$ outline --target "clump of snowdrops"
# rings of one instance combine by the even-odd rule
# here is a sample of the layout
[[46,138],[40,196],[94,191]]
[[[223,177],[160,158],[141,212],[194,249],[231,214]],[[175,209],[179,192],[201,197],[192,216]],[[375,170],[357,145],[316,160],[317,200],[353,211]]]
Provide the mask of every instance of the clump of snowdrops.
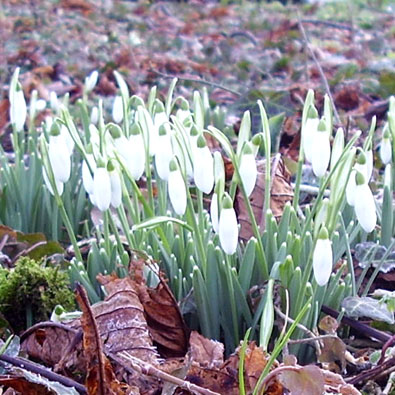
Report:
[[[343,129],[333,130],[332,109],[327,96],[321,117],[315,107],[313,90],[308,92],[304,105],[302,121],[302,141],[296,176],[293,201],[285,205],[281,218],[277,222],[270,208],[271,160],[266,161],[265,172],[264,229],[258,226],[249,200],[257,181],[256,157],[261,148],[267,159],[272,157],[269,124],[263,104],[258,102],[262,126],[261,131],[252,135],[250,113],[244,113],[237,142],[233,145],[228,134],[209,124],[210,111],[207,95],[194,92],[192,105],[182,97],[173,97],[177,80],[172,82],[164,102],[158,99],[155,87],[151,89],[147,102],[137,96],[131,96],[122,75],[114,71],[120,92],[113,101],[111,117],[104,111],[103,101],[91,107],[88,98],[99,77],[96,71],[86,78],[83,98],[70,115],[71,107],[51,93],[50,106],[55,114],[38,128],[33,127],[39,101],[33,93],[29,111],[29,130],[25,131],[26,105],[16,70],[11,82],[10,93],[14,158],[2,157],[2,190],[15,193],[16,206],[4,205],[1,218],[5,224],[17,210],[19,220],[13,226],[25,226],[33,218],[35,226],[52,229],[52,236],[60,237],[62,227],[66,228],[75,256],[70,265],[70,278],[84,285],[93,303],[105,296],[95,277],[99,273],[115,273],[126,277],[130,255],[142,256],[153,270],[147,272],[147,283],[154,285],[158,280],[156,266],[165,271],[171,287],[190,326],[199,328],[206,337],[223,340],[229,352],[234,349],[247,331],[267,350],[274,335],[278,335],[272,355],[278,355],[289,336],[299,337],[304,334],[293,325],[279,334],[274,329],[274,299],[278,296],[283,311],[310,329],[316,327],[323,303],[338,310],[344,297],[357,294],[361,281],[356,284],[350,249],[358,242],[370,240],[392,249],[394,229],[392,197],[394,180],[393,160],[395,153],[395,99],[391,97],[387,123],[378,137],[375,117],[364,137],[358,131],[346,142]],[[254,234],[246,241],[240,241],[238,220],[234,207],[237,190],[241,190]],[[312,167],[318,186],[310,204],[301,206],[302,174],[306,167]],[[377,168],[385,166],[384,175],[376,181],[384,185],[381,199],[374,196],[369,184],[374,166],[373,160],[376,143],[379,147]],[[226,182],[223,156],[232,161],[234,172],[231,182]],[[91,237],[89,253],[85,260],[80,250],[79,239]],[[255,285],[261,290],[260,300],[252,309],[249,292]],[[92,206],[101,212],[100,223],[92,228],[89,217]],[[33,200],[29,209],[23,205],[26,192]],[[221,148],[213,152],[208,145],[213,139]]]

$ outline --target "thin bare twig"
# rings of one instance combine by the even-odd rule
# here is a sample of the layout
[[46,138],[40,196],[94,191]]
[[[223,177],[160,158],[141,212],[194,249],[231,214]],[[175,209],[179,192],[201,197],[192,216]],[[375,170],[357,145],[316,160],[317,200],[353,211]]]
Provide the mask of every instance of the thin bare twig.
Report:
[[123,358],[120,358],[116,355],[112,353],[108,353],[108,356],[123,366],[126,370],[130,372],[130,368],[125,365],[125,360],[130,363],[133,369],[141,374],[152,376],[156,377],[164,381],[169,382],[189,391],[199,393],[205,395],[221,395],[218,393],[204,388],[187,381],[181,379],[164,372],[150,364],[135,357],[126,352],[117,354]]
[[310,19],[302,19],[301,22],[304,23],[308,23],[312,24],[319,25],[319,24],[334,28],[347,30],[352,31],[353,29],[353,27],[348,25],[342,24],[324,20]]
[[150,71],[154,72],[156,74],[165,78],[173,79],[176,78],[183,81],[193,82],[202,84],[221,89],[225,91],[227,91],[239,97],[243,96],[242,95],[241,93],[232,89],[226,87],[222,85],[202,79],[196,78],[191,78],[183,77],[176,75],[172,75],[160,72],[160,71],[154,69],[150,69]]
[[341,123],[339,115],[335,106],[334,100],[332,95],[330,89],[327,79],[319,62],[311,46],[311,44],[305,30],[299,13],[298,14],[298,23],[299,29],[302,34],[306,46],[318,69],[320,75],[325,88],[326,92],[328,95],[332,105],[335,118],[338,125],[341,125]]

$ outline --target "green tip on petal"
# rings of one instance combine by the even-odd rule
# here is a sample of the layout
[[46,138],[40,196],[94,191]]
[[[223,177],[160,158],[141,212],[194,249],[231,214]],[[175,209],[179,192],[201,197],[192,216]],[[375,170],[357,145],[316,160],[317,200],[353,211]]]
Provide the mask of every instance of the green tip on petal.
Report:
[[258,147],[259,147],[262,142],[263,138],[261,133],[254,135],[251,141],[252,144]]
[[326,132],[326,122],[325,117],[322,117],[319,122],[317,129],[318,132]]
[[93,154],[93,148],[92,143],[88,143],[86,147],[85,148],[86,153],[89,154]]
[[159,129],[159,136],[163,136],[167,135],[167,131],[165,125],[162,124]]
[[366,180],[365,182],[365,178],[364,176],[361,172],[357,171],[356,176],[356,183],[357,185],[361,185],[365,184]]
[[197,147],[199,148],[203,148],[207,146],[206,141],[203,135],[204,134],[200,134],[197,140]]
[[384,128],[383,133],[383,138],[385,139],[389,139],[391,135],[390,132],[388,125],[388,123],[387,123]]
[[309,108],[307,115],[307,118],[318,118],[318,112],[314,105],[311,105]]
[[196,125],[194,124],[193,123],[190,133],[191,136],[197,136],[199,133],[199,131]]
[[99,156],[96,161],[96,164],[98,168],[104,168],[106,167],[106,163],[104,159],[102,158],[104,157]]
[[59,124],[58,121],[57,121],[53,122],[53,123],[51,127],[50,134],[53,136],[57,136],[61,134],[61,129]]
[[109,160],[107,164],[107,170],[110,172],[115,170],[115,166],[113,160]]
[[22,86],[20,82],[18,81],[16,85],[16,90],[17,92],[22,91]]
[[141,132],[141,130],[138,124],[137,123],[133,123],[131,126],[130,130],[130,134],[133,135],[139,135]]
[[366,164],[366,160],[367,161],[365,152],[362,150],[360,150],[360,152],[357,158],[357,163],[361,165],[362,165]]
[[155,103],[156,109],[156,113],[158,113],[165,112],[165,108],[162,102],[158,100]]
[[172,159],[169,164],[169,170],[172,172],[177,170],[178,168],[177,164],[175,159]]
[[189,110],[189,105],[188,101],[183,98],[182,99],[180,107],[182,110],[187,111]]
[[121,137],[123,133],[122,134],[122,129],[117,125],[113,123],[112,122],[109,126],[109,131],[111,135],[114,139],[120,138]]
[[324,226],[322,226],[318,235],[318,239],[324,239],[324,240],[329,238],[329,236],[327,228]]
[[229,209],[233,208],[233,202],[229,194],[228,193],[224,193],[224,195],[222,199],[222,208],[225,209]]
[[242,154],[245,155],[249,155],[253,154],[253,149],[252,151],[251,143],[247,142],[246,142],[243,147],[243,149]]

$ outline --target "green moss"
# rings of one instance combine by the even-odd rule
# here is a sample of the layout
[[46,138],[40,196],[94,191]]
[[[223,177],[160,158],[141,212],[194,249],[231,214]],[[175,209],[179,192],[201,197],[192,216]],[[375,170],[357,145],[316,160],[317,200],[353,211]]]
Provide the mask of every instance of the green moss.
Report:
[[0,311],[9,322],[16,332],[20,331],[36,322],[47,320],[53,309],[58,304],[62,305],[66,310],[71,310],[75,308],[75,303],[74,296],[69,287],[69,280],[67,274],[62,271],[57,267],[48,267],[41,263],[26,257],[22,257],[18,261],[12,270],[0,268]]

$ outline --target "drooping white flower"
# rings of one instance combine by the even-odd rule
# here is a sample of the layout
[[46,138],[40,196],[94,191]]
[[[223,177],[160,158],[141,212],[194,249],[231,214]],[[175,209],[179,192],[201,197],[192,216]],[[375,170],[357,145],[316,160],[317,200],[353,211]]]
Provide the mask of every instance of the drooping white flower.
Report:
[[390,136],[390,132],[387,126],[384,131],[380,146],[380,157],[382,161],[383,164],[385,165],[391,162],[392,156],[392,146]]
[[331,156],[330,165],[330,167],[332,170],[338,161],[344,149],[344,132],[343,128],[339,127],[337,131],[333,142]]
[[354,166],[355,170],[361,172],[365,178],[366,182],[369,182],[370,176],[369,171],[369,167],[366,152],[361,149],[359,149],[359,153],[357,157],[356,162]]
[[311,154],[313,173],[318,177],[323,177],[325,174],[329,164],[330,156],[330,146],[329,135],[326,129],[326,124],[324,119],[321,119],[318,125],[317,131],[312,134],[312,144],[314,148]]
[[219,237],[222,248],[226,254],[231,255],[235,253],[237,248],[238,240],[238,226],[236,214],[234,209],[232,200],[226,192],[222,201],[222,207],[219,220],[218,229]]
[[94,106],[91,111],[91,113],[90,120],[92,124],[96,125],[98,122],[99,115],[99,111],[97,106]]
[[254,154],[252,148],[251,143],[247,142],[244,146],[241,156],[239,169],[241,180],[243,184],[248,197],[250,196],[255,187],[256,182],[257,178],[257,168]]
[[178,215],[182,215],[185,213],[187,202],[186,188],[184,180],[180,170],[175,160],[172,159],[169,166],[170,170],[168,181],[168,191],[171,203],[174,210]]
[[318,113],[314,106],[315,105],[311,105],[308,113],[306,121],[302,127],[302,144],[306,160],[312,164],[312,156],[314,151],[313,140],[313,136],[317,131],[318,126],[319,122]]
[[375,203],[373,195],[369,186],[366,181],[364,175],[359,171],[356,176],[356,181],[355,196],[354,207],[357,218],[361,226],[365,232],[370,233],[375,227],[377,221],[377,217]]
[[373,152],[371,148],[366,151],[365,152],[367,167],[367,180],[369,181],[371,178],[373,170]]
[[16,87],[14,91],[10,91],[10,116],[11,124],[13,124],[16,130],[19,131],[23,130],[27,114],[27,108],[25,99],[21,84],[17,81]]
[[141,105],[139,105],[137,109],[136,118],[136,122],[140,125],[143,132],[143,135],[145,139],[145,143],[148,145],[149,155],[154,156],[157,151],[161,147],[158,147],[158,131],[153,122],[151,115],[146,108]]
[[59,101],[57,96],[56,92],[52,91],[50,93],[50,105],[51,109],[55,112],[58,112],[60,107]]
[[216,233],[218,233],[219,228],[218,211],[218,196],[216,192],[214,192],[210,203],[210,213],[211,221],[213,228]]
[[91,92],[95,87],[97,83],[99,74],[97,70],[94,70],[90,75],[85,78],[85,88],[86,92]]
[[73,139],[70,134],[66,126],[62,124],[60,130],[60,132],[63,137],[66,144],[69,155],[71,156],[73,152],[75,144]]
[[93,198],[94,204],[98,207],[100,211],[104,211],[108,209],[111,203],[111,199],[112,195],[111,190],[111,181],[109,173],[105,167],[97,167],[94,173],[93,182]]
[[[42,173],[45,184],[51,194],[54,196],[55,194],[46,171],[44,167],[42,169]],[[59,195],[61,196],[63,192],[64,188],[64,184],[55,178],[55,183],[56,189]]]
[[51,129],[51,134],[49,139],[48,154],[51,166],[56,180],[64,183],[67,182],[70,176],[71,166],[71,161],[69,152],[66,141],[64,136],[61,132],[58,124],[54,123]]
[[[93,155],[88,153],[87,156],[88,163],[84,160],[82,164],[82,177],[83,185],[85,190],[89,195],[93,194],[93,176],[91,173],[90,169],[91,169],[93,174],[94,174],[97,166],[95,161]],[[89,167],[88,165],[89,162]]]
[[113,170],[109,171],[111,186],[111,203],[112,207],[117,208],[119,207],[122,201],[122,188],[121,179],[119,174],[117,170],[114,168]]
[[347,202],[350,206],[354,206],[355,200],[356,181],[355,179],[356,175],[356,171],[353,169],[350,174],[349,179],[347,183],[346,190],[346,198]]
[[115,123],[119,123],[122,122],[124,114],[123,113],[123,104],[122,97],[120,96],[116,96],[113,103],[112,112],[112,117]]
[[208,194],[212,191],[214,184],[214,161],[211,153],[202,134],[200,135],[197,141],[197,148],[194,155],[194,181],[198,189],[204,193]]
[[171,140],[170,129],[168,123],[160,126],[158,141],[158,145],[160,148],[155,155],[155,164],[156,170],[159,176],[162,180],[167,181],[169,176],[169,171],[170,173],[169,166],[170,162],[173,156],[173,150]]
[[331,243],[328,236],[328,232],[325,227],[322,227],[319,234],[314,250],[313,255],[313,271],[315,279],[318,285],[322,286],[326,285],[330,277],[332,271],[333,261],[333,256]]

